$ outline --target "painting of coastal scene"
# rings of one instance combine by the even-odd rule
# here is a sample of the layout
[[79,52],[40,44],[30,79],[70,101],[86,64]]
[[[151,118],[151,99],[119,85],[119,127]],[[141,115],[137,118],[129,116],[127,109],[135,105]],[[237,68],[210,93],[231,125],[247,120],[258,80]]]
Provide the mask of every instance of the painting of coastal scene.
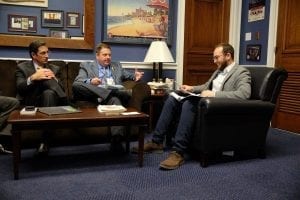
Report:
[[169,13],[170,9],[169,0],[121,0],[123,1],[115,0],[108,0],[104,2],[106,2],[104,16],[104,41],[131,43],[130,42],[136,43],[140,42],[145,43],[150,43],[154,39],[162,39],[168,41],[170,36],[169,32],[170,26],[170,17]]

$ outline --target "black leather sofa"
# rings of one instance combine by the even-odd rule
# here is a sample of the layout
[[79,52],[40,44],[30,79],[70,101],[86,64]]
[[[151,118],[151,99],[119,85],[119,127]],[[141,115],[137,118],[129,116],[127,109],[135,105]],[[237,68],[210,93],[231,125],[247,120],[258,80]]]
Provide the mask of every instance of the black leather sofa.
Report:
[[[50,146],[73,145],[91,144],[100,143],[107,143],[110,139],[110,132],[108,127],[97,128],[70,129],[56,130],[51,136]],[[0,89],[1,95],[7,96],[16,97],[16,89],[15,72],[18,62],[23,62],[16,60],[0,60]],[[150,87],[146,83],[130,81],[124,82],[125,88],[132,90],[132,98],[130,99],[129,106],[137,109],[141,111],[144,103],[148,99],[151,94]],[[66,62],[58,60],[59,61],[50,61],[50,62],[63,68],[64,86],[65,91],[70,101],[73,101],[72,96],[72,84],[79,71],[79,62]],[[26,131],[22,136],[22,148],[29,148],[36,147],[40,141],[41,131]],[[6,143],[6,145],[11,145],[11,137],[9,127],[4,131],[0,131],[0,143]],[[78,107],[93,107],[96,109],[96,104],[84,101],[74,102]],[[137,127],[131,127],[132,138],[135,139],[137,135]]]

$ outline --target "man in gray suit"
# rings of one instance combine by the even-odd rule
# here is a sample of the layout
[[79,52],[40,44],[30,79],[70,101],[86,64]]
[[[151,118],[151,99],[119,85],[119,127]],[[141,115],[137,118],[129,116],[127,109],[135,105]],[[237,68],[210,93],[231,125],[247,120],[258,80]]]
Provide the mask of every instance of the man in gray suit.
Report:
[[[22,105],[30,106],[49,107],[54,106],[63,105],[67,104],[67,98],[63,88],[63,78],[61,75],[61,68],[57,66],[48,63],[49,54],[49,50],[45,42],[37,40],[30,43],[29,48],[29,53],[32,60],[23,62],[18,65],[15,73],[16,77],[17,93],[17,97],[20,101]],[[48,155],[48,141],[49,133],[46,131],[44,131],[40,145],[37,151],[37,155]]]
[[[160,163],[160,168],[165,169],[177,169],[184,161],[184,155],[189,145],[192,136],[196,115],[198,110],[197,108],[199,101],[199,97],[187,98],[179,102],[177,99],[170,95],[166,101],[157,124],[153,133],[152,142],[147,142],[144,146],[144,152],[163,151],[163,142],[166,134],[171,134],[172,121],[179,117],[178,127],[177,128],[174,137],[174,144],[168,158]],[[186,93],[191,92],[199,94],[200,97],[223,98],[227,98],[246,99],[250,98],[251,92],[251,81],[250,72],[246,69],[237,65],[234,61],[234,48],[229,44],[221,43],[215,47],[213,54],[213,60],[218,68],[212,75],[210,79],[203,85],[194,86],[184,85],[180,86],[180,93]],[[138,148],[134,147],[132,151],[136,152]]]
[[[109,89],[109,84],[112,88],[115,84],[115,86],[122,85],[122,81],[129,80],[139,81],[143,77],[143,72],[135,71],[135,73],[131,73],[122,68],[121,64],[118,62],[111,62],[111,47],[107,44],[101,43],[96,46],[96,60],[93,62],[85,62],[80,64],[80,68],[79,73],[75,80],[73,84],[73,94],[75,100],[85,100],[101,104],[114,105],[126,105],[130,97],[127,93],[117,89]],[[116,151],[120,150],[120,142],[123,135],[123,127],[111,127],[112,141],[112,146],[113,150],[116,149]]]

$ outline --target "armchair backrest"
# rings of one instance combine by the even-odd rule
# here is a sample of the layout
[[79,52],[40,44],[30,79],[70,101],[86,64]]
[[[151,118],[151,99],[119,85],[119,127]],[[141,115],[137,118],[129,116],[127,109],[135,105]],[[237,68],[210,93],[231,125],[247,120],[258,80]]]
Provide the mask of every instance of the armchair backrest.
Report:
[[288,75],[286,70],[282,68],[261,67],[257,67],[249,66],[250,67],[246,67],[250,72],[252,85],[251,98],[249,99],[257,100],[268,101],[275,104],[277,100],[282,85],[284,80],[286,80]]

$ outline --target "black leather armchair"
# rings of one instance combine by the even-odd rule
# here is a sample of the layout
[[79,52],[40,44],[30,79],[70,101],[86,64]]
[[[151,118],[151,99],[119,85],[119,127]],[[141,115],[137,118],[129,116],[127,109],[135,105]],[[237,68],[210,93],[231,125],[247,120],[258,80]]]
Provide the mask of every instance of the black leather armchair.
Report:
[[264,158],[265,156],[265,146],[267,134],[280,90],[283,83],[287,78],[287,70],[264,67],[247,67],[251,73],[252,85],[252,90],[250,100],[242,100],[223,98],[202,98],[199,103],[199,110],[197,118],[194,136],[192,144],[192,148],[196,156],[199,157],[201,166],[206,168],[210,157],[224,151],[233,151],[236,153],[248,150],[255,152],[259,157]]

